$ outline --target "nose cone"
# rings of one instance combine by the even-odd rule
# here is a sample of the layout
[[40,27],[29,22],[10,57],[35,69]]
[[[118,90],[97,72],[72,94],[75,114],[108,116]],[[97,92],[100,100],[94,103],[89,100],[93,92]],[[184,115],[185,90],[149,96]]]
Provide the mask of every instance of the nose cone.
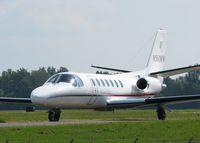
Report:
[[47,97],[47,92],[45,92],[44,87],[39,87],[35,89],[34,89],[31,94],[31,101],[35,104],[43,105],[44,104]]
[[46,106],[51,102],[51,98],[53,101],[54,97],[56,97],[66,95],[70,92],[69,91],[70,88],[64,85],[65,86],[59,85],[44,85],[42,86],[37,88],[32,91],[31,95],[31,99],[34,104],[36,104]]

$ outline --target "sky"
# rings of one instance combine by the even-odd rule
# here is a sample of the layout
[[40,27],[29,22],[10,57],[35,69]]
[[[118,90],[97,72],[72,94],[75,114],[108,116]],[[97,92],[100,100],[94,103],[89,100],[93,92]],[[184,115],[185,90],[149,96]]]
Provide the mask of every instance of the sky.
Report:
[[96,69],[89,68],[91,64],[129,70],[137,70],[143,69],[146,65],[156,31],[161,28],[168,30],[168,43],[166,55],[166,64],[165,69],[168,69],[197,64],[200,63],[200,0],[108,0],[34,0],[30,1],[24,0],[0,0],[0,72],[10,68],[14,70],[24,67],[29,70],[35,70],[41,67],[53,66],[57,68],[62,66],[67,67],[70,71],[81,72],[95,72]]

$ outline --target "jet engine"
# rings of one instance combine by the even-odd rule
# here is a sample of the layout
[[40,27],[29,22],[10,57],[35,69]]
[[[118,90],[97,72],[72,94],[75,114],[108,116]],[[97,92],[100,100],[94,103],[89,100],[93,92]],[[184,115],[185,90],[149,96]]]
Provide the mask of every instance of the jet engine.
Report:
[[147,80],[144,78],[140,78],[137,82],[136,84],[138,89],[143,90],[147,88],[148,84]]
[[159,79],[152,77],[144,77],[146,78],[141,78],[137,80],[136,85],[136,87],[140,90],[145,91],[143,90],[154,93],[159,93],[163,88],[164,87],[167,85],[163,84],[162,83]]

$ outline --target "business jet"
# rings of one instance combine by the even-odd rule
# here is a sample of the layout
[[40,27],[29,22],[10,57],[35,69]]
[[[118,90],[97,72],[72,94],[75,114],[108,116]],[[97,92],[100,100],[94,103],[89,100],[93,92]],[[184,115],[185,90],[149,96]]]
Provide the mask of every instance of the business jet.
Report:
[[167,85],[163,83],[163,79],[167,77],[200,69],[200,65],[179,68],[175,69],[168,70],[164,70],[165,56],[165,51],[167,44],[167,30],[159,29],[156,34],[149,59],[146,68],[143,70],[134,72],[125,70],[109,68],[105,67],[97,66],[93,66],[91,67],[115,71],[119,72],[119,74],[105,75],[107,74],[89,74],[85,73],[65,72],[58,73],[49,78],[43,85],[33,90],[29,98],[12,98],[0,97],[0,102],[6,102],[29,103],[36,105],[44,106],[50,108],[48,116],[49,121],[59,121],[61,112],[61,109],[93,109],[102,111],[106,111],[113,110],[119,108],[128,108],[150,106],[155,106],[157,109],[157,116],[159,120],[165,120],[166,114],[164,107],[167,104],[171,103],[184,102],[194,100],[200,100],[200,95],[191,95],[169,96],[157,96],[161,91],[167,87]]

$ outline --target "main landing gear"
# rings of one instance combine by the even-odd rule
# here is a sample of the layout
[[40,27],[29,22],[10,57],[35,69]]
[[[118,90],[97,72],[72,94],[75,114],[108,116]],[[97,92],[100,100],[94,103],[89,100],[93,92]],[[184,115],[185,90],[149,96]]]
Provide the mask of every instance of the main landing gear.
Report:
[[49,121],[54,122],[59,121],[60,117],[61,111],[60,109],[55,108],[50,110],[49,111],[49,116],[48,114]]
[[157,108],[157,116],[159,120],[165,120],[166,118],[166,113],[164,109],[161,105],[158,105]]

